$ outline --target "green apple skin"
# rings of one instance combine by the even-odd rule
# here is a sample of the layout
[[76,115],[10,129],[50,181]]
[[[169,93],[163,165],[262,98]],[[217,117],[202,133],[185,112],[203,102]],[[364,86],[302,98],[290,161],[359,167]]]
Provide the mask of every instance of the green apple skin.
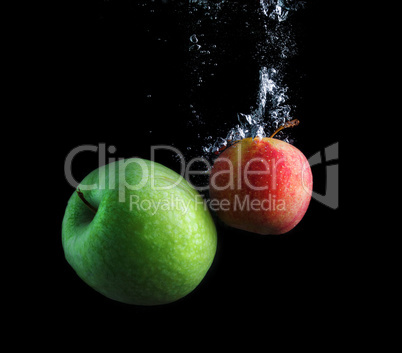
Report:
[[[200,195],[184,178],[175,186],[180,176],[169,168],[157,163],[137,158],[125,160],[125,168],[119,167],[119,162],[111,163],[92,172],[84,178],[79,187],[87,202],[98,209],[96,213],[91,210],[79,196],[77,192],[73,193],[68,203],[62,225],[62,243],[66,259],[81,279],[94,289],[107,297],[124,303],[140,305],[158,305],[173,302],[185,296],[196,288],[208,271],[216,254],[217,236],[214,222]],[[84,190],[86,185],[97,185],[93,190]],[[149,207],[152,202],[160,205],[159,209]],[[122,191],[125,194],[122,201]]]

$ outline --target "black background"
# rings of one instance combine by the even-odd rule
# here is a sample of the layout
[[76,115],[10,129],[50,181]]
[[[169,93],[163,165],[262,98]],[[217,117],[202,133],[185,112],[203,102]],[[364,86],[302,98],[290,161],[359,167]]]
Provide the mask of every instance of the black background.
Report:
[[[106,331],[126,321],[125,328],[137,333],[156,329],[169,330],[173,320],[180,323],[178,331],[198,325],[206,320],[206,332],[209,324],[221,330],[230,323],[240,328],[255,325],[268,332],[307,328],[326,336],[325,325],[341,316],[348,284],[344,276],[349,239],[343,230],[345,225],[342,219],[345,205],[341,196],[339,209],[333,210],[313,200],[302,222],[289,233],[279,236],[262,236],[229,228],[216,219],[218,234],[218,249],[213,265],[203,281],[192,293],[177,302],[165,306],[145,307],[127,305],[107,299],[82,282],[65,260],[61,243],[61,225],[67,201],[74,190],[65,179],[63,169],[66,156],[74,148],[83,144],[115,146],[117,152],[106,157],[139,157],[149,159],[151,145],[172,145],[185,152],[188,159],[201,155],[206,136],[218,137],[236,124],[236,113],[246,111],[255,103],[259,64],[251,55],[256,39],[249,36],[242,26],[244,19],[240,16],[225,28],[225,55],[219,56],[220,64],[215,76],[197,90],[191,80],[188,49],[191,32],[190,18],[185,16],[186,3],[155,2],[152,14],[149,6],[141,7],[134,1],[109,0],[65,4],[59,15],[61,24],[54,24],[60,31],[53,39],[54,50],[50,85],[56,88],[49,96],[49,108],[54,120],[54,132],[49,137],[57,160],[51,169],[57,184],[57,199],[53,204],[51,248],[43,273],[47,287],[39,294],[46,300],[42,310],[50,314],[48,321],[63,326],[74,320],[74,331],[82,332],[90,327],[101,327]],[[336,142],[340,142],[340,161],[343,155],[341,136],[343,106],[339,104],[339,90],[343,57],[338,31],[339,23],[333,7],[320,1],[307,1],[307,6],[296,14],[292,23],[299,54],[291,60],[287,78],[300,125],[290,132],[296,146],[308,157]],[[99,165],[97,153],[83,152],[74,159],[73,174],[78,181]],[[325,165],[313,167],[314,190],[323,194],[325,190]],[[155,160],[178,171],[177,158],[161,154]],[[189,105],[195,102],[202,110],[202,122],[194,120]],[[342,182],[342,165],[339,176]]]

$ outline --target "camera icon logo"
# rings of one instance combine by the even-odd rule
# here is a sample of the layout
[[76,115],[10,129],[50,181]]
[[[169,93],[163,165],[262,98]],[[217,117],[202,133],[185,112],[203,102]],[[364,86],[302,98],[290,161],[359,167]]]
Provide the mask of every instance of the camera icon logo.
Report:
[[[316,200],[322,204],[330,208],[336,210],[339,206],[339,167],[338,163],[332,163],[338,160],[339,156],[339,143],[337,142],[325,148],[323,155],[321,150],[316,153],[308,159],[310,166],[311,167],[325,163],[326,165],[326,177],[325,194],[321,194],[315,191],[312,191],[312,198]],[[328,162],[331,162],[331,164],[327,165]]]

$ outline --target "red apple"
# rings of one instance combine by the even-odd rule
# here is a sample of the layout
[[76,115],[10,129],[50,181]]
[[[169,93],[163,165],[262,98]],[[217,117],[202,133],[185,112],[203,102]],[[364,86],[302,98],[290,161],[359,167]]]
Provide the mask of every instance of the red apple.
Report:
[[301,151],[292,145],[281,140],[273,138],[245,138],[225,149],[216,160],[211,171],[209,183],[210,189],[210,207],[216,211],[221,220],[228,225],[240,229],[261,234],[282,234],[288,232],[300,222],[306,212],[311,198],[312,188],[312,174],[308,161]]

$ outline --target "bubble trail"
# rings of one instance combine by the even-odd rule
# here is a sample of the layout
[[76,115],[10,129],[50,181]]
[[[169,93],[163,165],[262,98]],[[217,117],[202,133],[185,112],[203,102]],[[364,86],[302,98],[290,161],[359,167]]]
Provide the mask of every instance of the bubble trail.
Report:
[[[255,108],[250,108],[250,112],[237,112],[237,124],[231,128],[227,132],[225,137],[219,137],[213,142],[202,148],[207,153],[217,153],[233,141],[249,137],[254,138],[258,137],[273,136],[287,126],[287,122],[293,121],[293,107],[289,103],[289,88],[284,82],[284,78],[288,61],[297,51],[296,45],[292,35],[290,26],[285,25],[292,13],[305,6],[306,1],[286,0],[260,0],[256,21],[260,21],[263,25],[261,42],[258,46],[259,54],[258,61],[260,65],[259,74],[259,87],[256,98]],[[194,1],[189,2],[200,6],[193,9],[199,12],[205,11],[205,19],[212,21],[217,18],[224,19],[224,14],[220,12],[223,4],[231,5],[228,1],[215,2],[206,0]],[[196,32],[189,39],[190,48],[194,49],[194,45],[198,44],[213,50],[211,43],[207,43],[204,37],[201,44]],[[288,142],[292,141],[282,135],[281,138]],[[207,62],[203,57],[203,62],[212,63],[211,57]],[[199,56],[204,55],[210,51],[203,51]]]

